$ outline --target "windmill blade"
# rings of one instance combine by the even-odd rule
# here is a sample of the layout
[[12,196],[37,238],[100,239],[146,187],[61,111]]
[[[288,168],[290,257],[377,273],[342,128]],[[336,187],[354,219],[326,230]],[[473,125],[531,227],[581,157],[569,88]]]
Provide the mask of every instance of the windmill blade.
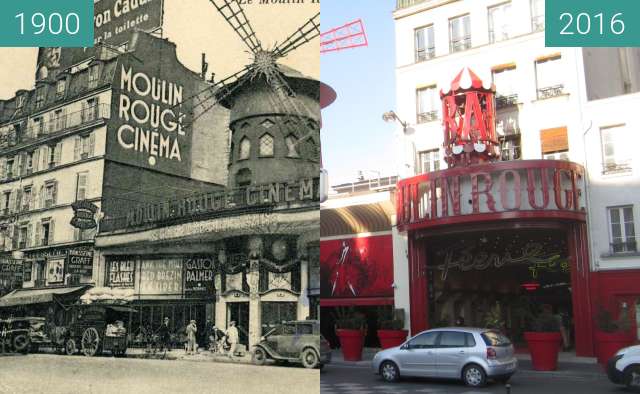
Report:
[[236,32],[245,44],[254,54],[262,50],[261,44],[257,37],[244,12],[237,0],[209,0],[216,8],[220,14],[224,17],[227,22]]
[[277,58],[285,56],[290,52],[309,42],[320,35],[320,14],[319,12],[311,18],[302,26],[282,43],[278,45],[273,51]]

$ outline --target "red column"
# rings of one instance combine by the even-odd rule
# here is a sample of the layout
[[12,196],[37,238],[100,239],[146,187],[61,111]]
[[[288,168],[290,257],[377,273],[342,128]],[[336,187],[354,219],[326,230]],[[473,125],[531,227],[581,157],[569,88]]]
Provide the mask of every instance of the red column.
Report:
[[567,235],[568,239],[568,247],[569,259],[571,266],[571,282],[574,326],[575,330],[575,347],[577,356],[594,356],[593,337],[593,322],[591,310],[590,275],[590,269],[587,238],[586,227],[586,223],[574,223],[569,226]]
[[427,283],[426,268],[426,256],[425,243],[420,241],[415,240],[414,234],[409,234],[408,246],[409,254],[410,316],[410,321],[411,335],[415,335],[421,331],[427,329],[428,313]]

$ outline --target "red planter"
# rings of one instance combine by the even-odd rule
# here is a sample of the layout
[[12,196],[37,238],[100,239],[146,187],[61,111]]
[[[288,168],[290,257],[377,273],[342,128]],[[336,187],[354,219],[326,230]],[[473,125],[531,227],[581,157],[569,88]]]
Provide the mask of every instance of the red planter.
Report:
[[358,361],[362,360],[362,353],[364,340],[364,336],[362,330],[346,329],[337,329],[336,332],[340,342],[343,355],[345,361]]
[[557,368],[558,355],[560,347],[560,343],[562,338],[560,332],[525,332],[524,337],[528,345],[532,360],[533,369],[540,371],[549,371],[556,370]]
[[597,360],[601,364],[606,364],[609,359],[620,349],[629,346],[634,342],[632,336],[626,332],[619,332],[609,333],[596,330],[595,335],[595,348]]
[[408,334],[408,330],[385,330],[381,329],[376,331],[382,348],[385,349],[398,346],[405,342]]

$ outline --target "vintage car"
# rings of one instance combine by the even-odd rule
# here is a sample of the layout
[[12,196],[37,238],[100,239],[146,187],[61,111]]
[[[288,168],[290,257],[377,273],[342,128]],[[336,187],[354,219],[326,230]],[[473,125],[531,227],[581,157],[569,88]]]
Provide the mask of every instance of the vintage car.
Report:
[[276,327],[261,338],[261,340],[255,347],[253,353],[254,364],[261,365],[265,364],[267,360],[281,361],[296,363],[300,363],[307,368],[321,368],[330,361],[330,351],[328,351],[328,346],[321,346],[320,326],[318,320],[307,320],[303,321],[294,321],[286,322]]
[[29,318],[8,318],[10,319],[0,320],[0,352],[11,352],[28,353],[30,349],[30,322]]
[[66,332],[65,347],[66,353],[70,355],[75,354],[80,351],[87,356],[94,356],[106,351],[115,356],[125,356],[128,344],[127,337],[123,322],[128,321],[131,314],[138,311],[133,308],[119,305],[97,304],[81,305],[73,305],[70,310],[71,320]]

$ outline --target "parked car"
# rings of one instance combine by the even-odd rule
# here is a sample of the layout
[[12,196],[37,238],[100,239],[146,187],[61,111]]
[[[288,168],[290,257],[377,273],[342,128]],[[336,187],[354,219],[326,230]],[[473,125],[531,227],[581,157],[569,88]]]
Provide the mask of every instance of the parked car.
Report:
[[254,363],[258,365],[263,365],[270,359],[277,361],[285,361],[295,363],[300,363],[307,368],[321,368],[330,361],[331,354],[327,342],[321,343],[320,334],[320,326],[318,320],[305,320],[303,321],[292,321],[284,323],[276,327],[262,337],[260,342],[254,347],[253,357]]
[[608,361],[606,369],[609,380],[616,384],[624,384],[630,389],[636,392],[640,392],[640,345],[636,345],[621,349],[610,359]]
[[5,320],[0,320],[0,351],[5,352],[28,353],[31,345],[30,340],[30,322],[29,318],[10,318]]
[[517,360],[514,354],[514,347],[508,338],[495,330],[479,328],[452,327],[435,329],[424,331],[409,339],[401,345],[378,352],[374,357],[372,366],[375,373],[381,375],[383,379],[389,382],[397,381],[401,377],[405,376],[459,379],[469,386],[476,387],[484,386],[489,379],[506,383],[517,370]]

